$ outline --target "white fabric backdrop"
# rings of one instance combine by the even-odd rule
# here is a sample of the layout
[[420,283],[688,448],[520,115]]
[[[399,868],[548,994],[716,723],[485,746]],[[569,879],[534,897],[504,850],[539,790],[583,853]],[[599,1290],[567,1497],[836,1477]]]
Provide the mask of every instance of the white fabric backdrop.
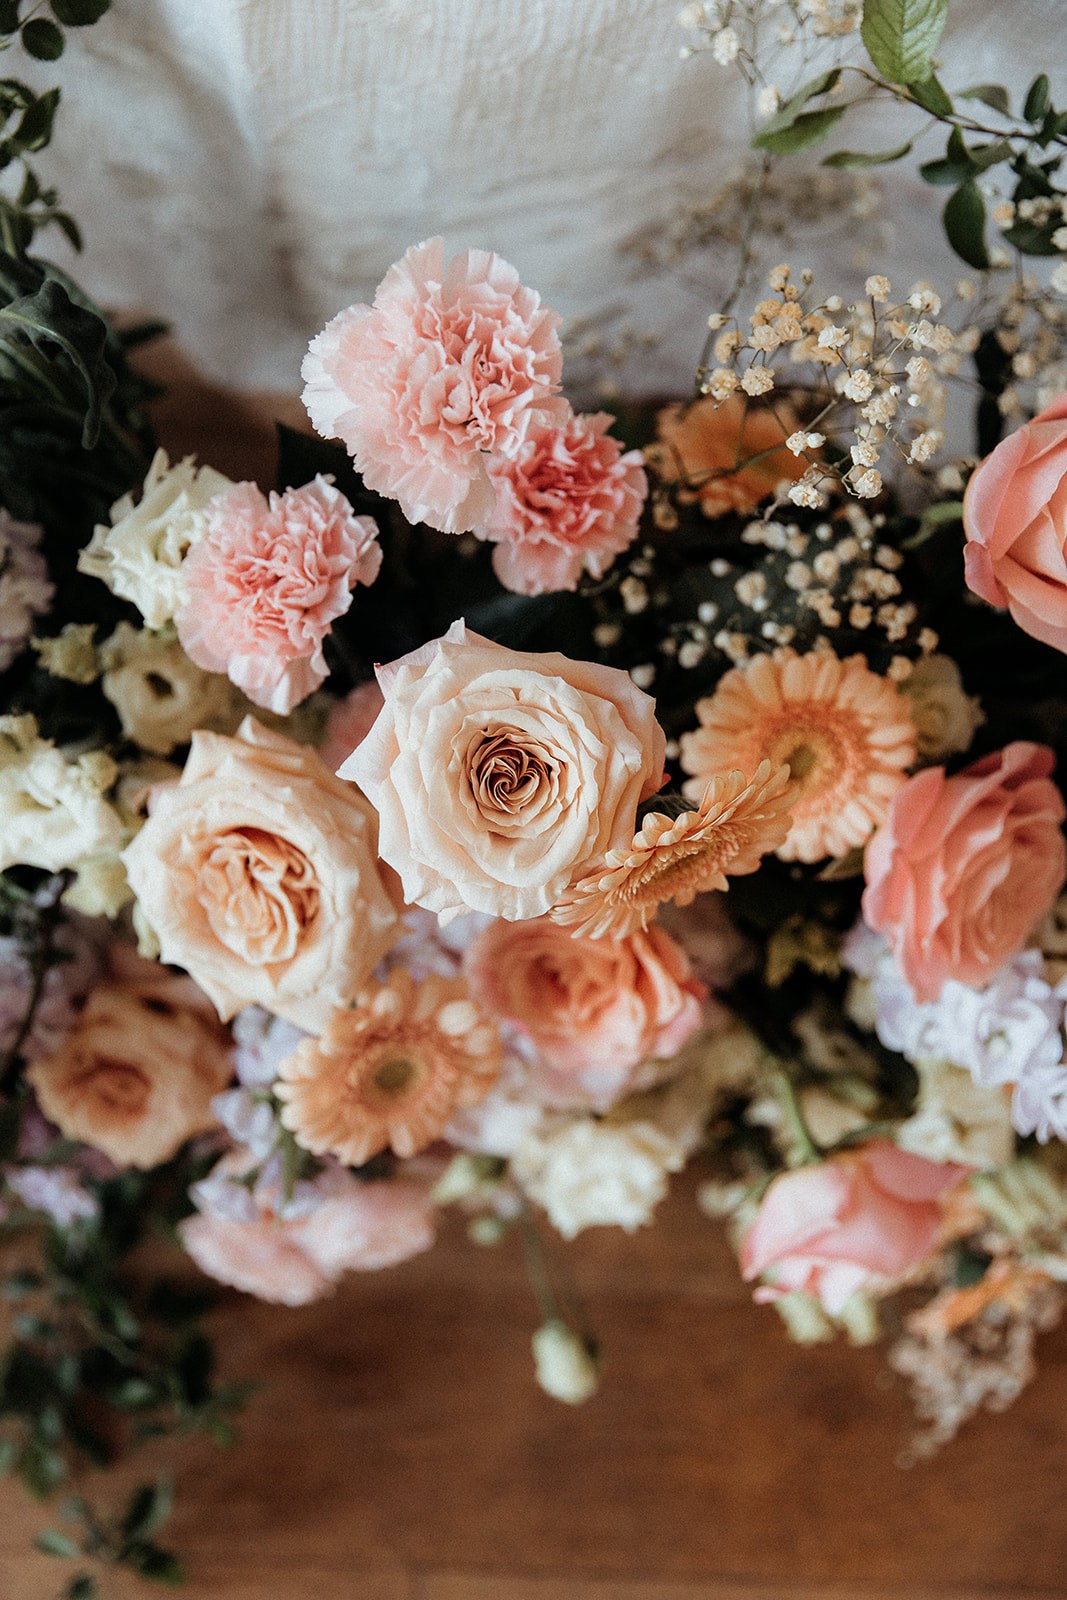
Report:
[[[705,55],[682,62],[677,0],[117,0],[103,22],[71,38],[64,60],[37,72],[38,82],[64,84],[56,144],[42,165],[86,231],[86,251],[75,269],[89,288],[112,306],[135,306],[167,317],[200,367],[236,385],[294,388],[307,339],[341,306],[369,296],[388,265],[411,243],[440,231],[452,252],[474,244],[501,252],[563,315],[657,336],[619,376],[645,390],[686,387],[699,349],[702,318],[733,275],[735,252],[723,244],[655,271],[640,266],[633,238],[667,239],[680,210],[708,200],[733,173],[747,146],[746,124],[735,78]],[[936,215],[945,191],[930,192],[903,168],[884,169],[885,200],[859,221],[823,198],[790,254],[795,264],[827,265],[844,291],[872,268],[952,283],[960,270],[942,244]],[[1067,62],[1067,7],[1062,0],[952,0],[951,83],[995,79],[1023,88],[1036,71]],[[814,193],[796,165],[787,179],[808,206]],[[863,142],[848,122],[838,144]],[[771,243],[767,266],[783,253]]]

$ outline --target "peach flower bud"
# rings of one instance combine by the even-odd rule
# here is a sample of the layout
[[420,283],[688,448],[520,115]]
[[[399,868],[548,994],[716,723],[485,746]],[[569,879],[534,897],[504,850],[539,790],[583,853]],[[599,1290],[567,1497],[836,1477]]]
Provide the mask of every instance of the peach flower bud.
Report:
[[971,476],[964,496],[964,523],[966,535],[965,576],[970,589],[993,605],[1007,607],[1016,623],[1027,633],[1062,652],[1067,652],[1067,393],[1000,443]]
[[583,868],[632,840],[637,805],[661,784],[665,743],[651,700],[622,671],[551,655],[512,651],[468,631],[460,620],[444,636],[377,671],[386,704],[367,736],[338,772],[360,784],[379,814],[381,857],[400,874],[406,900],[450,918],[469,908],[511,920],[529,920],[546,912]]
[[489,1012],[517,1026],[535,1045],[547,1070],[538,1076],[538,1086],[548,1089],[553,1104],[591,1105],[602,1110],[645,1079],[638,1070],[650,1058],[673,1058],[701,1024],[705,990],[693,977],[684,951],[657,926],[619,939],[578,938],[547,918],[523,923],[494,922],[470,947],[465,968],[473,994]]
[[315,752],[267,730],[248,717],[234,738],[198,731],[180,781],[154,790],[149,819],[122,857],[142,914],[158,938],[163,960],[186,967],[214,1002],[224,1020],[253,1003],[313,1033],[325,1027],[332,1011],[350,1000],[395,939],[399,919],[377,870],[375,815],[359,791],[333,777]]
[[67,1138],[80,1140],[104,1152],[117,1165],[149,1169],[169,1159],[191,1137],[217,1125],[210,1101],[229,1083],[233,1071],[230,1035],[219,1023],[208,1000],[188,978],[174,976],[155,962],[141,961],[131,953],[117,958],[115,977],[95,987],[73,1029],[53,1053],[38,1059],[26,1072],[44,1113]]
[[1061,828],[1067,809],[1051,776],[1054,754],[1047,746],[1017,741],[948,777],[943,767],[932,767],[910,778],[890,803],[888,819],[867,847],[864,868],[867,885],[863,898],[863,915],[869,927],[885,934],[917,1000],[935,1001],[949,977],[974,987],[983,987],[1009,958],[1022,948],[1031,930],[1054,904],[1067,875],[1067,852]]
[[941,1199],[969,1170],[951,1163],[937,1163],[904,1151],[884,1140],[834,1157],[818,1165],[805,1166],[779,1175],[765,1192],[758,1215],[743,1239],[740,1260],[746,1281],[768,1275],[769,1281],[754,1291],[757,1301],[770,1301],[793,1291],[813,1295],[830,1315],[839,1315],[855,1292],[887,1286],[921,1263],[937,1245],[941,1221]]

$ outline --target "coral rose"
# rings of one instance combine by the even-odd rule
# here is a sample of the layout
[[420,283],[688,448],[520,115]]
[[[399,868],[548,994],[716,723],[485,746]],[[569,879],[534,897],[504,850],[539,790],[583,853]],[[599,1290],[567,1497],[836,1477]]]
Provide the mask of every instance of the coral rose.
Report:
[[377,525],[371,518],[356,516],[346,498],[321,474],[310,484],[267,497],[252,483],[240,483],[211,499],[204,514],[205,535],[189,552],[184,562],[185,600],[175,619],[180,642],[193,661],[208,672],[224,673],[256,704],[285,716],[320,685],[328,674],[322,646],[333,622],[349,608],[353,586],[374,582],[381,564]]
[[745,515],[774,493],[781,483],[799,481],[810,463],[787,450],[782,424],[771,411],[751,405],[737,394],[718,404],[710,395],[690,405],[675,402],[657,414],[657,441],[645,454],[661,480],[677,487],[677,497],[685,503],[698,502],[704,515],[712,519],[732,511]]
[[377,671],[386,703],[369,734],[338,772],[360,784],[380,815],[380,854],[401,876],[406,900],[450,917],[467,908],[512,920],[530,920],[548,911],[570,881],[610,849],[630,845],[638,804],[660,786],[665,742],[650,699],[620,670],[570,660],[562,655],[514,652],[471,633],[458,621],[446,636]]
[[597,579],[634,540],[648,488],[640,451],[626,451],[607,431],[614,419],[606,413],[569,416],[561,426],[533,428],[515,452],[490,459],[487,464],[496,492],[496,510],[478,535],[495,543],[492,566],[501,583],[514,592],[528,595],[575,590],[584,570]]
[[514,268],[494,254],[473,249],[444,264],[442,239],[435,238],[411,248],[386,274],[371,306],[356,305],[338,314],[312,342],[301,371],[306,385],[303,398],[314,427],[325,437],[342,439],[369,488],[399,501],[406,517],[455,534],[483,525],[493,510],[494,496],[483,453],[506,453],[521,444],[533,422],[563,421],[568,407],[558,394],[562,363],[557,314],[542,306],[538,295],[522,285]]
[[917,1000],[936,1001],[949,977],[977,988],[989,982],[1001,966],[1022,947],[1030,931],[1055,902],[1067,874],[1067,853],[1061,828],[1067,809],[1051,777],[1055,756],[1046,746],[1016,741],[948,778],[943,767],[932,767],[912,777],[892,800],[887,821],[867,846],[864,868],[867,885],[863,898],[863,914],[868,926],[885,934]]
[[740,1254],[743,1275],[747,1282],[768,1273],[771,1280],[756,1290],[755,1299],[766,1302],[793,1291],[815,1296],[830,1315],[838,1315],[856,1291],[882,1288],[919,1265],[937,1244],[941,1222],[940,1200],[969,1170],[955,1164],[934,1162],[882,1141],[779,1175],[767,1188],[756,1219],[744,1237]]
[[1014,620],[1027,634],[1067,653],[1067,393],[1032,420],[1004,439],[979,466],[969,481],[964,497],[965,577],[971,590],[994,605],[1008,608]]
[[651,1057],[674,1057],[701,1024],[704,987],[693,977],[685,951],[657,926],[616,940],[576,937],[546,918],[531,922],[495,922],[476,939],[467,953],[465,968],[472,992],[487,1011],[517,1026],[535,1045],[548,1071],[540,1076],[556,1104],[588,1104],[603,1110],[639,1082],[638,1068]]
[[198,731],[180,782],[155,789],[147,822],[124,854],[129,882],[159,940],[163,959],[185,967],[213,999],[223,1019],[254,1003],[314,1033],[324,1028],[331,1012],[351,999],[394,939],[399,920],[377,870],[375,815],[361,793],[334,778],[314,751],[268,731],[249,717],[233,738]]
[[208,1001],[192,981],[169,973],[157,963],[139,960],[131,954],[117,963],[114,977],[93,989],[73,1030],[52,1054],[38,1059],[26,1072],[43,1111],[67,1138],[80,1140],[104,1152],[115,1164],[149,1169],[169,1159],[189,1137],[218,1125],[210,1103],[233,1077],[231,1042]]

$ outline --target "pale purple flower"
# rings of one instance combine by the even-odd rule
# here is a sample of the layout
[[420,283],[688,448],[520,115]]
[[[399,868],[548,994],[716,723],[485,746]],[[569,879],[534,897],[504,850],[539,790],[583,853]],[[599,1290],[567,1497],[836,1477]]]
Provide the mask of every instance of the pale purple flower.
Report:
[[278,1064],[288,1056],[307,1035],[305,1031],[257,1006],[251,1006],[241,1011],[234,1019],[232,1029],[235,1045],[235,1068],[239,1082],[247,1088],[268,1087],[276,1080]]
[[1040,1143],[1045,1143],[1052,1137],[1067,1141],[1067,1062],[1061,1062],[1054,1066],[1034,1068],[1026,1073],[1015,1086],[1012,1102],[1012,1121],[1018,1132],[1024,1135],[1035,1134]]
[[265,1161],[275,1147],[280,1129],[280,1125],[274,1108],[268,1099],[243,1086],[222,1092],[211,1100],[211,1109],[235,1143],[246,1148],[256,1161]]
[[942,1053],[968,1070],[983,1087],[1014,1083],[1025,1075],[1055,1067],[1062,1057],[1064,1004],[1061,988],[1053,989],[1042,977],[1043,959],[1039,951],[1026,950],[1014,957],[983,990],[976,990],[949,979],[936,1006],[948,1048]]
[[48,578],[46,563],[37,548],[43,531],[39,526],[17,521],[0,507],[0,672],[5,671],[24,647],[29,636],[34,617],[46,613],[53,597],[54,587]]
[[97,1199],[82,1185],[82,1175],[73,1166],[30,1166],[7,1166],[4,1175],[7,1187],[28,1209],[45,1212],[58,1227],[66,1228],[76,1221],[95,1218],[99,1209]]

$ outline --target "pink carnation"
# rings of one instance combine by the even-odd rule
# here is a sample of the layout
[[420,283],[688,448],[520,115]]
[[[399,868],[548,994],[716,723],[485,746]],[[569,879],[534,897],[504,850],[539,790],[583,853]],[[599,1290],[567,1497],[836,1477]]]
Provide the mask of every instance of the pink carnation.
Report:
[[371,305],[356,305],[338,314],[312,342],[301,371],[306,383],[303,399],[313,424],[322,436],[343,440],[369,488],[398,500],[407,518],[456,534],[485,524],[492,511],[494,495],[482,453],[511,451],[524,440],[532,423],[564,418],[567,404],[557,396],[562,366],[557,314],[542,306],[538,294],[522,286],[514,268],[494,254],[472,249],[443,266],[443,240],[437,237],[410,249],[387,273]]
[[[216,1208],[202,1209],[178,1226],[183,1246],[205,1274],[266,1301],[294,1306],[305,1304],[329,1292],[346,1270],[376,1270],[399,1263],[428,1248],[434,1240],[434,1209],[427,1184],[403,1177],[377,1182],[361,1182],[342,1170],[330,1168],[309,1189],[316,1190],[305,1214],[282,1219],[266,1203],[253,1203],[253,1214],[243,1220]],[[228,1156],[222,1166],[241,1164]]]
[[496,509],[479,536],[497,543],[492,565],[503,586],[527,596],[576,588],[584,569],[597,579],[635,538],[648,487],[640,451],[623,452],[621,443],[606,433],[614,418],[605,413],[571,415],[561,426],[533,428],[514,453],[492,459],[487,465],[496,491]]
[[348,609],[356,582],[372,583],[382,563],[376,525],[372,518],[356,516],[346,498],[321,474],[311,484],[266,498],[253,483],[241,483],[213,497],[205,511],[206,533],[185,558],[186,597],[175,619],[181,644],[195,663],[206,670],[225,674],[256,704],[286,715],[328,676],[321,645],[333,622]]

